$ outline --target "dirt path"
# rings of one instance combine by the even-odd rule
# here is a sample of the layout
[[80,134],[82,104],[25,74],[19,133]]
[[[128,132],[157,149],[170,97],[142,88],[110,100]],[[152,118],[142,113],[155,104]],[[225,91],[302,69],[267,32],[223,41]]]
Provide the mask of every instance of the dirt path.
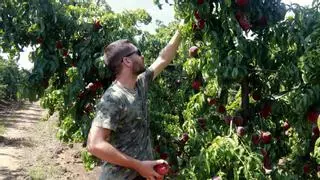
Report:
[[30,136],[26,133],[27,129],[39,119],[41,115],[41,110],[33,105],[30,105],[27,110],[18,110],[14,111],[15,109],[19,109],[20,104],[14,104],[10,106],[7,103],[8,108],[4,109],[5,103],[2,107],[3,111],[1,111],[1,124],[5,126],[5,131],[4,135],[0,137],[0,143],[1,141],[0,148],[0,179],[15,179],[15,177],[22,176],[23,172],[20,166],[20,161],[23,155],[23,147],[31,146],[30,140]]
[[57,114],[55,114],[46,121],[41,120],[47,113],[41,108],[38,103],[24,103],[23,105],[16,103],[9,106],[0,104],[0,127],[4,128],[4,133],[0,134],[0,180],[23,179],[98,179],[100,168],[98,167],[91,171],[86,173],[81,160],[80,155],[84,148],[79,144],[66,145],[58,141],[55,136],[57,129],[56,127],[58,120]]

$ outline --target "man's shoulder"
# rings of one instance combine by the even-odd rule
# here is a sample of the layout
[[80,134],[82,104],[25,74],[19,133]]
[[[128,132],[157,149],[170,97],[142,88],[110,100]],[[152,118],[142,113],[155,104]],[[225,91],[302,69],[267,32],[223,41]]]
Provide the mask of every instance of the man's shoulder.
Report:
[[153,79],[154,71],[151,67],[148,67],[144,72],[139,75],[137,80],[137,84],[141,86],[142,84],[143,86],[146,81],[148,82],[152,80]]
[[104,93],[102,97],[102,100],[107,101],[122,102],[124,99],[125,98],[123,93],[120,88],[115,85],[115,84],[111,84],[109,87]]
[[138,79],[144,77],[144,76],[153,75],[154,71],[150,66],[147,68],[146,69],[143,73],[139,74]]

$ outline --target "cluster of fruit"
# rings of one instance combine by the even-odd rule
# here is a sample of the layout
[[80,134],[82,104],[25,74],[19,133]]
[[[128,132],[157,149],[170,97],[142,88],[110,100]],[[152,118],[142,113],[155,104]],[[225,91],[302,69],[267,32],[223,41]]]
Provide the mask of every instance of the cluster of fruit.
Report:
[[[87,96],[88,93],[92,93],[95,94],[97,90],[103,87],[103,86],[102,82],[98,81],[96,82],[91,82],[84,88],[86,89],[82,91],[78,94],[78,98],[82,99]],[[84,107],[84,111],[88,113],[89,113],[93,112],[94,108],[93,104],[91,103],[87,103]]]
[[[56,49],[61,50],[62,50],[62,53],[63,57],[67,57],[69,54],[69,53],[68,49],[64,48],[62,40],[58,40],[57,42],[56,40],[56,46],[55,44]],[[98,31],[98,30],[102,29],[102,26],[99,20],[95,20],[93,23],[93,29],[94,31]],[[36,39],[36,43],[40,45],[44,43],[44,40],[42,36],[38,36]]]
[[257,19],[252,22],[251,23],[249,19],[246,10],[250,8],[247,7],[250,5],[250,1],[248,0],[235,0],[235,3],[237,8],[235,16],[240,26],[243,30],[247,32],[248,31],[253,27],[266,27],[268,24],[268,19],[266,15],[262,15]]
[[[206,21],[205,23],[205,20],[202,18],[201,17],[199,11],[200,10],[195,10],[194,13],[195,18],[197,22],[198,23],[193,23],[192,26],[193,30],[202,29],[204,29]],[[204,0],[197,0],[197,4],[200,6],[204,4]]]
[[[250,0],[235,0],[235,6],[236,10],[235,17],[237,20],[240,26],[243,30],[247,32],[248,31],[253,27],[260,27],[265,28],[268,24],[268,17],[265,15],[261,15],[257,18],[251,21],[249,17],[250,12],[247,11],[250,10]],[[200,30],[204,29],[206,24],[206,20],[202,17],[200,12],[197,8],[194,11],[194,17],[196,21],[197,22],[192,23],[192,28],[195,32],[195,30]],[[197,5],[200,7],[204,5],[205,1],[206,0],[197,0]]]

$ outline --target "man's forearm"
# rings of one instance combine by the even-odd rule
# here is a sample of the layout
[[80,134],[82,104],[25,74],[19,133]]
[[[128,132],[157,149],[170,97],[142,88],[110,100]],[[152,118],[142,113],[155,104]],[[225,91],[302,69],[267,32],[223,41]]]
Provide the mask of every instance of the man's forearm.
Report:
[[110,163],[121,166],[129,168],[134,169],[136,170],[139,166],[140,161],[133,158],[127,155],[126,155],[118,150],[110,144],[107,142],[101,142],[97,144],[93,148],[89,148],[89,152],[91,153],[97,157]]
[[174,35],[166,46],[160,53],[160,55],[158,56],[162,57],[160,58],[168,62],[168,64],[170,63],[175,56],[177,52],[177,50],[181,41],[181,36],[179,32],[180,31],[176,31]]
[[181,41],[181,36],[178,30],[176,32],[164,49],[161,51],[159,56],[154,63],[150,66],[154,71],[154,75],[153,79],[172,61],[175,56],[177,52],[177,50]]

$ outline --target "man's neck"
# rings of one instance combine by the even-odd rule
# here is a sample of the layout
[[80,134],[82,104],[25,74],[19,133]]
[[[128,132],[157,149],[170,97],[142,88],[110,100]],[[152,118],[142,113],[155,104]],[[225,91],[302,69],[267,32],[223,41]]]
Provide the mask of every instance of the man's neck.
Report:
[[137,76],[133,76],[129,77],[119,76],[121,77],[117,77],[115,80],[117,84],[118,83],[121,86],[128,89],[133,89],[131,90],[135,89],[136,85]]

